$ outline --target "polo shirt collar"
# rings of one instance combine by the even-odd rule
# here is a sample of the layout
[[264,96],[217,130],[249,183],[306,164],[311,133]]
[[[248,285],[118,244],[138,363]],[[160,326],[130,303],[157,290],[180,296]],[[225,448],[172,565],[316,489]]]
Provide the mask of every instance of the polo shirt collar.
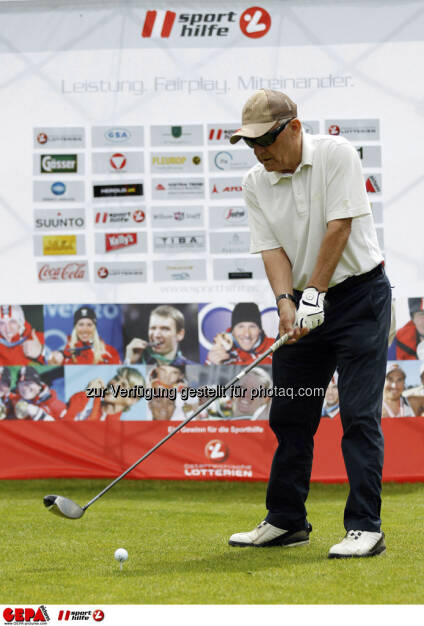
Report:
[[[312,165],[314,148],[312,137],[302,129],[302,156],[301,161],[298,167],[295,172],[300,171],[303,166],[308,165]],[[271,185],[277,184],[282,178],[290,177],[293,175],[290,173],[270,172],[266,172],[268,178]]]

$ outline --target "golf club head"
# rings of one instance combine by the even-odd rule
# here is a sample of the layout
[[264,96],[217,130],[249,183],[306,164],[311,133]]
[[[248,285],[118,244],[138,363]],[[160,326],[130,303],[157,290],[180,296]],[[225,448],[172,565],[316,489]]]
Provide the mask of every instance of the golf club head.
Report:
[[48,509],[51,512],[61,517],[64,517],[70,519],[78,519],[82,517],[85,511],[80,506],[70,499],[68,498],[57,495],[46,495],[43,500],[44,504]]

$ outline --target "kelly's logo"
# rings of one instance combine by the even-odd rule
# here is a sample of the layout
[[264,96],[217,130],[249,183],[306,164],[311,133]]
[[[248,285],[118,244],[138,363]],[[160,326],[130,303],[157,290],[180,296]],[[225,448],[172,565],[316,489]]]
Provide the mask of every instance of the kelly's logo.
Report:
[[109,233],[105,235],[105,251],[109,252],[132,246],[137,244],[137,233],[123,233],[111,234]]

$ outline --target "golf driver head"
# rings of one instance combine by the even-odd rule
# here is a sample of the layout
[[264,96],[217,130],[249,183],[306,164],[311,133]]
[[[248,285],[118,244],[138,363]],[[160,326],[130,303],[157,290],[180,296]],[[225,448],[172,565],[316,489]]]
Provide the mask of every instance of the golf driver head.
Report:
[[78,519],[82,517],[85,511],[83,508],[70,499],[62,496],[56,495],[46,495],[43,500],[45,506],[47,507],[49,511],[61,517],[64,517],[70,519]]

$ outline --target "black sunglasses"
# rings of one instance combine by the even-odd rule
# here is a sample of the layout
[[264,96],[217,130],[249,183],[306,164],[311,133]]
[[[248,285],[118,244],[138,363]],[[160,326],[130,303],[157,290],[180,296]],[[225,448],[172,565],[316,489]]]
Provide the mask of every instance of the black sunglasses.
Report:
[[273,130],[269,131],[260,137],[254,138],[243,137],[244,142],[251,148],[254,148],[255,145],[266,147],[270,145],[275,141],[277,137],[286,127],[293,118],[291,118]]

